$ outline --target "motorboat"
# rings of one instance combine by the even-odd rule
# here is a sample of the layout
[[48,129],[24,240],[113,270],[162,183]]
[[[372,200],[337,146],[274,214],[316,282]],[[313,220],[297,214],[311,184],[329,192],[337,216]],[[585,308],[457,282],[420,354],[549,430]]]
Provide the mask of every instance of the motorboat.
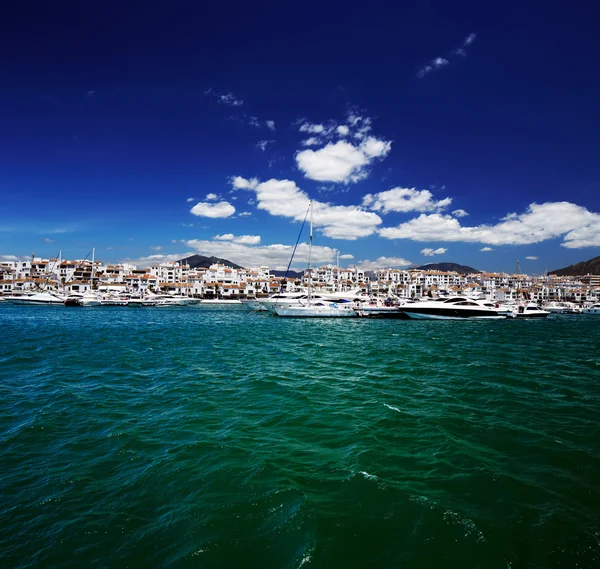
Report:
[[91,291],[89,291],[82,294],[73,294],[67,297],[64,302],[65,306],[79,306],[84,307],[101,306],[102,302],[101,298],[95,293]]
[[583,313],[586,314],[593,314],[600,315],[600,303],[597,303],[590,306],[583,308]]
[[371,299],[368,301],[364,301],[357,305],[353,308],[359,317],[370,318],[403,319],[409,319],[409,316],[402,310],[401,310],[399,305],[387,299],[383,301],[376,299]]
[[212,299],[201,299],[198,304],[205,305],[240,305],[242,304],[241,300],[235,299],[223,299],[216,298]]
[[417,302],[400,306],[399,309],[405,313],[410,319],[462,320],[466,319],[473,320],[478,320],[485,319],[496,320],[505,318],[505,316],[501,315],[493,308],[481,302],[469,299],[465,297],[453,297],[445,299],[440,299]]
[[526,303],[517,305],[511,316],[515,318],[545,318],[551,313],[542,309],[533,302]]
[[275,314],[282,317],[321,318],[358,317],[358,315],[351,302],[339,303],[329,303],[317,301],[304,304],[291,305],[285,306],[277,306],[275,309]]
[[184,296],[179,296],[168,294],[159,294],[155,295],[152,295],[147,298],[156,302],[156,306],[159,307],[187,306],[196,303],[196,299]]
[[575,304],[570,302],[566,302],[554,301],[555,302],[550,302],[544,306],[544,309],[552,314],[578,314],[583,312],[582,308]]
[[18,296],[7,297],[13,304],[26,305],[64,305],[65,297],[49,292],[44,291],[35,293]]

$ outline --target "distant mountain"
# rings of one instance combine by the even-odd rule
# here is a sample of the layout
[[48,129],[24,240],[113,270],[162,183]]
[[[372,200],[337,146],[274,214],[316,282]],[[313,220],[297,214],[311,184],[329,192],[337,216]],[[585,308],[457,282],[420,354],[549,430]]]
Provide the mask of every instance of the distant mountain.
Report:
[[561,269],[550,271],[550,274],[554,274],[558,276],[575,276],[591,274],[600,274],[600,255],[587,261],[577,263]]
[[228,260],[214,257],[207,257],[200,255],[195,254],[180,260],[181,261],[185,261],[192,268],[208,268],[214,264],[221,264],[236,269],[241,269],[244,268]]
[[[304,274],[303,270],[299,272],[297,271],[290,270],[288,273],[288,278],[297,279],[302,279]],[[287,271],[281,270],[270,270],[270,274],[277,277],[281,277],[285,276],[286,272]]]
[[440,263],[432,263],[415,267],[414,268],[421,270],[435,270],[447,272],[453,271],[462,274],[480,273],[482,272],[471,267],[462,265],[455,263],[445,262]]

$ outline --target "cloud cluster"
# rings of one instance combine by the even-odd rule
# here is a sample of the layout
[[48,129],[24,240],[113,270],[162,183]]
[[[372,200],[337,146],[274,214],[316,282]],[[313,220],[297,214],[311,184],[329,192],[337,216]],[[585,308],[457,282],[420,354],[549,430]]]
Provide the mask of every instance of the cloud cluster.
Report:
[[[257,201],[257,208],[266,211],[272,215],[280,216],[302,221],[305,217],[310,199],[293,181],[272,179],[265,182],[260,182],[256,179],[248,179],[238,176],[231,179],[233,189],[251,190],[255,192]],[[357,206],[338,206],[313,200],[313,216],[314,226],[320,229],[325,236],[340,239],[352,240],[373,234],[382,221],[378,215],[372,212],[368,212]]]
[[368,176],[368,168],[375,160],[385,158],[391,149],[391,142],[376,137],[369,134],[372,129],[372,122],[370,118],[363,115],[356,111],[347,114],[344,124],[339,124],[334,121],[329,121],[325,123],[311,123],[305,120],[298,121],[298,130],[309,136],[300,143],[306,147],[322,147],[316,150],[309,148],[299,151],[295,157],[298,168],[307,178],[318,181],[342,183],[350,183],[360,181]]
[[418,69],[416,74],[418,78],[422,78],[426,75],[432,72],[443,68],[450,64],[450,60],[455,56],[460,56],[465,57],[467,53],[466,49],[474,42],[477,37],[475,33],[470,33],[463,41],[460,47],[453,50],[450,53],[444,57],[436,57]]
[[433,248],[425,248],[421,250],[421,254],[425,256],[432,256],[444,254],[447,252],[447,249],[445,248],[431,249]]
[[229,241],[234,243],[238,243],[248,245],[256,245],[260,244],[261,237],[257,235],[246,235],[236,236],[230,233],[228,234],[218,235],[214,236],[213,240],[222,241]]
[[379,256],[375,261],[367,260],[359,261],[358,267],[363,270],[375,270],[383,268],[388,268],[409,267],[412,263],[406,259],[395,257],[391,257]]
[[238,98],[230,91],[216,91],[210,88],[203,93],[206,95],[212,97],[218,101],[219,103],[234,107],[239,107],[243,105],[244,101]]
[[[246,267],[255,267],[267,264],[271,269],[282,270],[286,269],[293,251],[293,245],[278,244],[263,246],[252,246],[227,240],[223,241],[199,240],[190,240],[185,243],[199,254],[210,256],[215,256],[226,259]],[[336,250],[330,247],[312,246],[311,261],[315,264],[331,263],[335,258]],[[300,269],[306,268],[308,261],[308,247],[307,243],[300,243],[295,253],[293,266]]]
[[418,190],[414,188],[402,188],[398,187],[379,193],[365,195],[363,199],[363,206],[368,207],[373,210],[384,213],[395,212],[408,212],[412,211],[425,212],[439,211],[449,206],[452,202],[452,198],[447,198],[437,201],[433,199],[433,194],[428,190]]
[[202,202],[197,203],[190,211],[193,215],[202,217],[215,218],[225,218],[229,217],[235,213],[235,207],[227,201],[221,201],[216,203]]
[[568,248],[578,248],[592,246],[600,246],[600,215],[592,212],[581,206],[567,202],[550,202],[542,204],[532,203],[523,214],[510,213],[494,225],[463,226],[455,217],[438,213],[428,215],[424,214],[398,226],[380,229],[379,233],[382,237],[390,239],[410,239],[414,241],[473,242],[494,245],[511,245],[532,244],[559,237],[563,238],[562,246]]
[[258,142],[257,141],[256,147],[262,151],[264,152],[269,144],[271,144],[275,142],[274,140],[262,140]]
[[295,157],[297,165],[306,177],[316,181],[349,183],[361,180],[368,176],[367,168],[376,158],[384,158],[389,152],[391,148],[391,142],[382,140],[372,137],[368,137],[356,145],[342,140],[329,143],[324,147],[318,150],[307,149],[297,153]]

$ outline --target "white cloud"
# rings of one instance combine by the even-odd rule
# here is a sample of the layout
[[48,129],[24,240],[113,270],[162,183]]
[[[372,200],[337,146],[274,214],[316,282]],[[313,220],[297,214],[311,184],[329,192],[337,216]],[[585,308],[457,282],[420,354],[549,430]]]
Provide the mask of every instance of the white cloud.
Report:
[[309,138],[301,142],[302,145],[307,146],[312,146],[320,144],[320,140],[318,138],[314,137],[309,137]]
[[418,69],[417,73],[417,77],[421,78],[433,71],[449,65],[449,61],[442,57],[436,57],[427,64]]
[[471,44],[475,41],[476,37],[476,33],[472,33],[464,40],[463,45],[465,47]]
[[265,123],[268,129],[275,131],[275,122],[272,120],[266,120]]
[[354,256],[351,254],[344,254],[339,256],[340,259],[354,259]]
[[[272,215],[287,217],[301,222],[305,217],[309,202],[309,196],[297,186],[294,181],[273,179],[260,183],[256,180],[246,180],[240,177],[233,177],[232,182],[234,188],[249,189],[256,191],[257,208],[266,211]],[[356,206],[337,206],[313,200],[313,215],[315,227],[321,228],[324,235],[332,238],[352,240],[373,234],[382,220],[376,213],[366,211]]]
[[391,142],[378,139],[374,137],[368,137],[357,146],[345,141],[339,141],[335,143],[330,143],[316,151],[308,149],[298,152],[295,158],[299,168],[307,178],[318,181],[343,182],[347,183],[358,181],[367,177],[368,173],[366,169],[376,158],[384,158],[389,152],[391,148]]
[[432,193],[428,190],[418,190],[414,188],[401,188],[396,188],[375,194],[368,194],[363,197],[363,206],[383,213],[394,212],[407,212],[411,211],[426,212],[438,211],[447,207],[451,204],[452,198],[444,198],[443,200],[435,201]]
[[[224,258],[245,267],[254,267],[265,265],[277,270],[285,270],[290,260],[293,249],[292,245],[277,244],[264,246],[251,246],[230,241],[216,241],[190,240],[185,243],[199,254]],[[335,258],[335,249],[329,247],[313,246],[312,251],[312,263],[317,264],[331,263]],[[295,253],[293,267],[298,268],[306,268],[308,260],[308,244],[300,243]]]
[[431,249],[433,248],[426,248],[421,250],[421,254],[425,256],[432,256],[444,254],[447,252],[447,249],[445,248]]
[[183,258],[191,256],[194,252],[188,252],[184,253],[164,254],[155,254],[144,257],[136,258],[126,258],[119,261],[119,263],[129,263],[135,265],[139,268],[145,268],[157,263],[161,263],[177,261]]
[[231,178],[231,182],[235,190],[236,189],[244,189],[253,190],[257,187],[259,182],[257,178],[246,179],[240,176],[236,176]]
[[266,149],[268,144],[274,143],[276,141],[272,140],[261,140],[263,141],[259,141],[256,145],[260,150],[264,152]]
[[193,202],[195,199],[196,198],[190,197],[186,200],[189,204],[189,202]]
[[562,236],[564,240],[561,246],[569,248],[578,248],[592,246],[600,246],[600,215],[592,212],[581,206],[567,202],[550,202],[542,204],[531,204],[523,214],[510,213],[495,225],[484,225],[465,227],[454,217],[437,213],[428,215],[423,214],[399,226],[379,229],[379,233],[382,237],[390,239],[410,239],[416,241],[476,242],[494,245],[513,245],[537,243]]
[[467,216],[470,214],[463,209],[456,209],[458,210],[454,210],[452,213],[453,216],[458,218]]
[[417,77],[422,78],[429,73],[433,71],[438,70],[450,64],[448,57],[452,58],[455,56],[466,56],[467,52],[466,48],[472,44],[477,37],[475,33],[470,33],[465,39],[459,48],[453,50],[445,57],[436,57],[428,63],[417,70]]
[[236,236],[230,233],[229,234],[217,235],[212,239],[219,241],[230,241],[234,243],[238,243],[248,245],[256,245],[260,244],[261,237],[256,235],[246,235]]
[[489,252],[494,250],[493,248],[489,247],[484,247],[479,250],[482,252]]
[[243,105],[243,100],[236,98],[231,92],[227,92],[218,96],[219,102],[225,104],[229,106],[237,107]]
[[252,213],[250,212],[240,212],[238,215],[238,217],[247,217],[252,215]]
[[216,203],[198,202],[190,211],[191,213],[197,216],[213,218],[225,218],[229,217],[235,213],[235,207],[226,201],[222,201]]
[[46,236],[43,240],[44,243],[53,243],[56,241],[54,240],[53,240],[47,237]]
[[358,262],[359,269],[360,267],[363,270],[375,270],[384,268],[407,267],[413,263],[405,259],[396,257],[389,257],[381,256],[374,261],[366,260]]
[[150,249],[157,251],[160,251],[162,248],[162,246],[150,246]]
[[314,134],[319,134],[324,133],[325,129],[324,125],[320,124],[316,124],[304,123],[300,126],[299,130],[300,132],[304,132]]
[[250,116],[248,120],[248,123],[250,126],[257,127],[257,128],[261,126],[261,123],[257,116]]
[[538,260],[538,257],[536,256],[526,256],[525,259],[528,260]]
[[218,195],[214,193],[211,193],[207,194],[205,199],[211,201],[213,201],[218,199]]
[[341,136],[347,136],[349,133],[349,127],[345,125],[339,125],[336,129],[337,134],[338,134]]
[[30,259],[29,257],[10,255],[0,255],[0,261],[9,262],[22,261]]

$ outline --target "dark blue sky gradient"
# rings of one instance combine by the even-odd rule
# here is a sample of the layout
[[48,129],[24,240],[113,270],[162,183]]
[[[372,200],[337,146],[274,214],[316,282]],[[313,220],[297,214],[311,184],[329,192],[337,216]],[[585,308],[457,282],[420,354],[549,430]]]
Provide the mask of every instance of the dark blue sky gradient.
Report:
[[[254,213],[246,218],[209,219],[191,216],[188,196],[200,201],[211,191],[230,201],[229,176],[292,179],[312,197],[339,205],[360,205],[363,196],[397,186],[432,190],[436,198],[453,197],[452,207],[470,212],[461,224],[494,224],[510,212],[523,213],[532,202],[567,201],[600,213],[600,95],[598,10],[592,3],[536,2],[350,2],[320,3],[64,2],[14,2],[2,7],[0,33],[0,255],[55,255],[60,248],[67,257],[83,256],[95,245],[103,259],[139,258],[152,254],[150,246],[162,246],[161,255],[191,250],[180,240],[205,239],[224,233],[261,235],[263,245],[294,242],[298,225],[244,203],[252,194],[237,194],[236,208]],[[303,117],[311,122],[340,121],[354,107],[373,119],[373,135],[393,142],[389,156],[372,166],[368,179],[348,186],[331,184],[327,193],[297,170],[293,155],[303,148],[295,121]],[[479,243],[392,241],[373,236],[352,241],[318,238],[318,242],[354,255],[355,261],[393,255],[417,262],[452,260],[485,269],[511,270],[517,257],[538,256],[522,269],[537,273],[599,255],[598,247],[566,249],[558,238],[531,245],[500,245],[483,254]],[[240,108],[223,105],[204,93],[209,89],[219,93],[229,91],[245,102]],[[448,57],[450,64],[419,79],[416,71],[437,56]],[[396,226],[418,214],[382,214],[382,227]],[[275,121],[277,131],[247,125],[249,115]],[[452,53],[470,33],[478,34],[464,57]],[[448,253],[431,259],[419,254],[424,247],[447,247]],[[263,153],[254,146],[260,140],[274,140]]]

